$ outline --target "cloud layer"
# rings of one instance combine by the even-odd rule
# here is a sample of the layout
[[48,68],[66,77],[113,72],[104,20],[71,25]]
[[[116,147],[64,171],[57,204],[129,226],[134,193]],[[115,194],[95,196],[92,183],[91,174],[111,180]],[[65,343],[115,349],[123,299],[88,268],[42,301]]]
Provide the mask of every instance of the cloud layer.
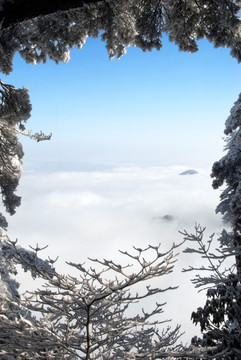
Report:
[[[21,245],[26,246],[34,246],[37,242],[41,246],[50,245],[42,256],[60,257],[57,268],[62,272],[70,271],[64,261],[85,262],[87,257],[98,258],[111,258],[121,263],[123,261],[118,249],[131,251],[132,246],[143,247],[149,244],[156,245],[160,242],[163,250],[168,249],[173,242],[178,243],[182,241],[182,237],[177,231],[185,229],[192,231],[196,222],[207,227],[207,235],[221,230],[221,219],[215,213],[215,208],[218,203],[218,193],[211,189],[211,181],[208,170],[202,169],[195,169],[199,173],[194,175],[181,176],[178,174],[187,169],[183,167],[142,167],[114,166],[103,170],[79,171],[28,173],[23,175],[19,192],[23,196],[22,205],[18,212],[9,222],[9,234],[11,238],[18,238]],[[200,260],[180,253],[178,262],[172,275],[155,281],[153,285],[162,287],[179,285],[179,289],[174,292],[164,294],[162,299],[155,299],[152,303],[146,302],[147,307],[154,305],[154,301],[168,301],[163,318],[173,318],[174,324],[183,323],[183,329],[187,332],[185,340],[189,339],[194,333],[193,327],[190,323],[190,313],[203,303],[205,294],[197,296],[197,292],[190,283],[189,276],[181,273],[181,269],[188,266],[190,262],[199,264]],[[161,218],[166,215],[172,215],[173,221],[167,221]],[[28,284],[28,280],[24,278],[24,285]]]

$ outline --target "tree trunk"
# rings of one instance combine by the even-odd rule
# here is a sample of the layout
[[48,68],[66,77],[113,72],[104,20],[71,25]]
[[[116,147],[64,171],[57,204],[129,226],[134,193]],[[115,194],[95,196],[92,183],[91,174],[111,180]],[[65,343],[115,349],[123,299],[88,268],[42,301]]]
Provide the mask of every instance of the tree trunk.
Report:
[[15,0],[12,2],[5,0],[2,6],[3,10],[0,10],[0,20],[1,28],[5,29],[18,23],[33,18],[40,16],[47,15],[59,11],[63,11],[77,8],[81,7],[85,4],[88,4],[100,2],[100,0]]

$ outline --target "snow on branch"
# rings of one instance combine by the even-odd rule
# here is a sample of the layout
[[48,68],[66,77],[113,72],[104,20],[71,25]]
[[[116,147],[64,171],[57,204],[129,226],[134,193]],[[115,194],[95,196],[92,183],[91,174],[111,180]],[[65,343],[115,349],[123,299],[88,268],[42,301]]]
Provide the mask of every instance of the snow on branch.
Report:
[[[127,316],[127,311],[131,305],[136,303],[147,297],[160,294],[164,291],[176,288],[171,286],[164,289],[152,288],[151,284],[147,284],[143,294],[133,293],[132,287],[136,284],[148,281],[154,278],[166,275],[172,272],[176,257],[173,251],[181,245],[174,245],[165,253],[160,253],[160,246],[149,246],[145,249],[135,248],[132,253],[121,251],[122,255],[132,260],[132,264],[123,266],[111,260],[105,260],[91,259],[92,263],[102,267],[100,271],[92,267],[87,268],[82,264],[67,263],[77,271],[79,276],[61,275],[53,267],[54,261],[49,260],[46,262],[40,261],[38,255],[41,250],[37,245],[35,251],[26,252],[14,242],[8,239],[4,249],[14,263],[20,264],[34,276],[38,276],[45,281],[45,285],[36,291],[28,292],[24,298],[19,300],[19,309],[24,303],[25,312],[31,313],[31,318],[36,315],[37,323],[32,324],[22,319],[24,332],[18,335],[18,345],[14,344],[19,354],[35,354],[34,359],[40,359],[44,356],[48,359],[64,358],[69,359],[155,359],[159,358],[160,353],[167,354],[180,336],[180,325],[173,329],[169,327],[160,332],[160,325],[168,321],[159,318],[165,304],[157,302],[154,308],[150,311],[143,310],[135,315]],[[28,345],[25,349],[21,348],[28,340]],[[7,346],[14,347],[8,339]]]
[[[204,231],[206,230],[199,225],[195,225],[195,234],[190,234],[185,231],[183,233],[185,240],[191,242],[192,247],[184,250],[185,253],[197,254],[207,262],[199,267],[190,266],[182,271],[193,271],[197,273],[192,281],[196,287],[202,290],[207,290],[206,294],[207,298],[205,305],[192,312],[191,318],[195,324],[199,324],[203,335],[202,339],[195,337],[192,339],[192,343],[197,350],[202,350],[205,356],[204,359],[239,359],[241,352],[240,346],[241,332],[241,306],[240,302],[241,290],[240,280],[237,269],[237,265],[235,262],[235,257],[240,255],[240,249],[233,245],[233,234],[223,230],[220,237],[218,239],[220,246],[213,251],[212,248],[214,240],[214,234],[211,235],[208,240],[204,241]],[[226,262],[233,256],[234,262],[230,267],[230,260],[227,267]],[[212,346],[208,351],[204,349]]]
[[[204,290],[208,287],[222,283],[226,280],[227,273],[233,272],[232,267],[224,268],[224,263],[228,256],[233,256],[232,248],[222,248],[221,250],[215,247],[215,254],[212,249],[211,251],[214,240],[214,234],[210,235],[208,240],[204,241],[204,233],[206,229],[201,227],[200,225],[195,225],[195,233],[193,234],[186,231],[180,232],[184,237],[184,241],[191,242],[192,247],[188,247],[182,252],[187,253],[191,253],[198,254],[201,258],[206,260],[207,265],[204,264],[198,267],[189,266],[187,269],[183,269],[183,272],[196,271],[197,275],[192,280],[196,287],[205,288],[200,290]],[[199,275],[203,272],[208,273],[208,275]],[[221,235],[224,236],[224,231]]]
[[46,62],[47,58],[57,62],[67,62],[69,58],[69,50],[74,46],[81,48],[88,37],[96,38],[101,32],[101,38],[105,43],[110,59],[119,58],[126,52],[126,48],[130,46],[139,47],[144,51],[159,50],[162,46],[162,40],[163,34],[168,34],[170,41],[175,43],[181,51],[194,52],[198,50],[197,40],[206,38],[216,47],[230,47],[232,56],[240,62],[241,58],[240,46],[241,38],[241,23],[239,15],[241,6],[240,1],[226,0],[219,1],[185,0],[178,1],[136,0],[104,0],[100,1],[90,0],[54,1],[50,3],[45,0],[39,1],[34,6],[30,0],[16,0],[14,4],[9,5],[0,9],[0,23],[2,21],[0,31],[0,70],[7,74],[12,70],[12,62],[15,52],[19,52],[27,63],[33,63]]
[[11,85],[3,83],[0,79],[0,187],[3,203],[7,212],[11,214],[11,215],[15,213],[16,209],[21,203],[21,198],[15,194],[22,171],[22,159],[24,154],[22,146],[19,140],[19,136],[20,134],[39,141],[51,139],[51,135],[47,136],[41,132],[33,135],[31,131],[25,132],[25,128],[24,124],[30,116],[31,110],[32,109],[27,89],[18,89]]

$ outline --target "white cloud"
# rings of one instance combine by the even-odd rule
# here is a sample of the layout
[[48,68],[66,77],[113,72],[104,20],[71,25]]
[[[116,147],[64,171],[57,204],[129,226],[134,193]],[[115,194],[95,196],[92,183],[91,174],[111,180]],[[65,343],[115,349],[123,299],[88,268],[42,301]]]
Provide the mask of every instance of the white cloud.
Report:
[[[215,215],[215,208],[218,203],[218,193],[212,189],[208,170],[198,169],[198,175],[180,176],[178,174],[187,168],[181,167],[116,167],[111,170],[99,171],[40,173],[27,173],[23,175],[19,192],[23,196],[22,205],[15,216],[10,219],[9,234],[12,238],[18,238],[20,243],[26,247],[29,243],[32,247],[37,243],[41,246],[50,245],[44,254],[54,257],[59,256],[59,270],[65,272],[69,270],[64,261],[85,262],[87,257],[98,258],[110,258],[121,262],[122,258],[118,250],[131,250],[133,245],[140,247],[161,242],[163,250],[169,248],[173,242],[179,242],[183,239],[178,230],[193,229],[195,222],[200,222],[203,226],[207,226],[207,234],[220,231],[220,217]],[[189,321],[191,312],[199,306],[201,297],[192,286],[187,275],[181,273],[181,268],[187,266],[192,259],[181,253],[176,268],[171,276],[153,281],[158,286],[181,286],[177,291],[162,295],[164,300],[168,300],[164,317],[173,318],[176,322],[181,322],[187,332],[186,341],[190,338],[194,331]],[[173,222],[165,222],[160,218],[168,213],[174,217]],[[199,262],[200,258],[193,261]]]

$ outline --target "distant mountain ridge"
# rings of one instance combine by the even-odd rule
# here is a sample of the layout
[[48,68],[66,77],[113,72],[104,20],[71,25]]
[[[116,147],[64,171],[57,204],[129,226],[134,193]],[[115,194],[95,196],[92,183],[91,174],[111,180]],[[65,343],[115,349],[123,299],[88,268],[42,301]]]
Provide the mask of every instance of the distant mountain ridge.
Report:
[[196,170],[190,169],[188,170],[187,170],[181,173],[178,174],[180,175],[191,175],[198,174],[198,172]]

